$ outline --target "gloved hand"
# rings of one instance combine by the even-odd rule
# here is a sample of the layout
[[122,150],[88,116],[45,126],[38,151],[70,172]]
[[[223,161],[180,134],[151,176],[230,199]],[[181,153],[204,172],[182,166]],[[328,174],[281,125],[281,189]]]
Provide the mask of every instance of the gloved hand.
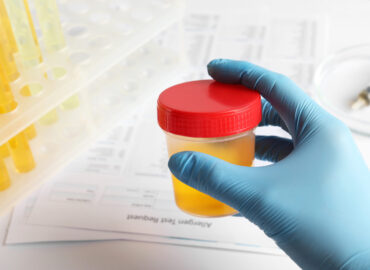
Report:
[[256,158],[277,162],[272,165],[253,168],[233,165],[217,158],[197,152],[183,152],[173,155],[169,161],[169,168],[176,177],[185,183],[235,208],[244,216],[258,226],[270,237],[303,269],[370,269],[370,173],[353,140],[349,129],[340,121],[328,113],[319,106],[288,78],[246,62],[220,59],[211,61],[208,66],[208,72],[216,80],[224,83],[241,84],[258,91],[269,102],[264,102],[262,125],[279,125],[291,134],[292,140],[269,136],[256,137]]

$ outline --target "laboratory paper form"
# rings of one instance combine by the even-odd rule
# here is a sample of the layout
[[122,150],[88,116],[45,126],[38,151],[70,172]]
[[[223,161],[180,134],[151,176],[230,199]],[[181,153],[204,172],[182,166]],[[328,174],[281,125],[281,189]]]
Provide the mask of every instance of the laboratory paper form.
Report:
[[[281,251],[275,248],[267,248],[256,245],[247,245],[239,243],[227,243],[215,241],[200,241],[182,238],[172,237],[164,237],[146,234],[124,233],[112,232],[93,230],[85,230],[76,228],[72,228],[53,226],[34,225],[26,223],[32,210],[37,197],[37,192],[34,195],[20,203],[12,214],[11,223],[6,235],[5,244],[35,243],[50,242],[83,241],[99,241],[116,240],[135,241],[157,243],[180,245],[211,248],[245,251],[250,251],[269,254],[283,255]],[[4,230],[5,231],[9,221],[9,215],[3,217],[2,221]]]

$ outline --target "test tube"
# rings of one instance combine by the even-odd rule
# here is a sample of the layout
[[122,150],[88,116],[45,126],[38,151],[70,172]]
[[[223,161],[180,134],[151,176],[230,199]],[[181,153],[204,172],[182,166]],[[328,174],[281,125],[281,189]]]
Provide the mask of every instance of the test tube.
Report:
[[[12,27],[15,40],[20,56],[21,62],[24,68],[33,68],[42,62],[42,57],[37,38],[36,32],[33,23],[27,0],[0,0],[3,1],[6,10]],[[21,91],[23,95],[30,96],[39,94],[42,90],[39,84],[33,84],[25,87]],[[56,111],[53,111],[48,115],[43,116],[48,120],[44,121],[48,124],[58,121],[58,115]]]
[[5,159],[3,158],[9,157],[10,154],[8,148],[6,144],[2,144],[4,145],[0,145],[0,159]]
[[32,34],[33,39],[36,46],[39,50],[40,51],[39,56],[39,61],[41,62],[43,61],[39,45],[37,37],[37,35],[33,22],[32,17],[29,6],[27,0],[23,0],[24,7],[27,15],[27,17],[30,27]]
[[[55,0],[34,0],[38,21],[43,35],[45,48],[48,53],[53,53],[58,51],[62,49],[66,46],[65,40],[62,28],[57,4]],[[79,106],[79,99],[78,95],[74,95],[61,104],[61,109],[73,109]],[[66,73],[66,69],[59,67],[52,69],[52,71],[54,78],[59,78],[63,77]]]
[[0,191],[3,191],[10,187],[11,184],[7,169],[4,160],[4,158],[7,158],[10,154],[8,148],[6,144],[2,144],[4,145],[0,145]]
[[1,157],[0,159],[0,191],[3,191],[9,188],[11,184],[7,169],[3,159]]
[[54,52],[60,50],[66,46],[64,37],[59,17],[59,14],[57,4],[55,0],[34,0],[37,16],[41,29],[43,37],[45,48],[48,52]]
[[80,100],[78,95],[76,94],[69,98],[60,105],[61,108],[65,110],[71,110],[76,108],[79,107],[80,103]]
[[[20,54],[20,58],[24,67],[29,68],[36,66],[40,63],[40,59],[41,53],[35,41],[32,28],[32,24],[30,24],[29,15],[25,6],[23,0],[2,0],[6,9],[13,32],[17,47]],[[31,94],[36,94],[38,93],[33,93],[31,88]]]
[[0,40],[1,48],[3,52],[4,58],[0,60],[0,64],[5,67],[7,75],[9,81],[13,81],[19,77],[19,73],[16,64],[14,60],[14,55],[17,51],[16,41],[13,35],[10,23],[3,1],[1,0],[0,3]]
[[39,122],[43,125],[50,125],[55,123],[59,118],[56,109],[53,109],[39,119]]
[[[54,109],[52,110],[42,117],[40,119],[40,123],[46,125],[50,125],[58,121],[59,117],[56,109]],[[31,27],[32,33],[35,43],[39,49],[39,45],[36,32],[33,23],[32,18],[27,0],[23,0],[24,5],[26,10],[29,22]],[[41,53],[40,54],[40,62],[42,62],[43,61]],[[47,74],[44,74],[45,78],[47,78]],[[47,46],[46,49],[48,49]],[[45,35],[44,38],[45,40]]]
[[37,132],[35,127],[33,124],[31,125],[24,130],[25,133],[28,140],[34,139],[37,135]]
[[22,132],[17,135],[8,141],[8,148],[14,164],[17,171],[21,173],[29,172],[30,171],[35,168],[36,164],[30,147],[26,136],[25,132]]
[[[17,104],[14,99],[13,95],[11,91],[10,85],[6,75],[5,71],[1,65],[0,66],[0,114],[7,113],[13,111],[17,106]],[[0,59],[2,58],[0,54]]]
[[13,56],[14,51],[11,43],[11,39],[8,39],[8,33],[7,31],[9,27],[4,7],[0,1],[0,113],[6,113],[10,112],[16,108],[17,104],[14,99],[10,86],[10,81],[16,79],[19,74],[16,67]]

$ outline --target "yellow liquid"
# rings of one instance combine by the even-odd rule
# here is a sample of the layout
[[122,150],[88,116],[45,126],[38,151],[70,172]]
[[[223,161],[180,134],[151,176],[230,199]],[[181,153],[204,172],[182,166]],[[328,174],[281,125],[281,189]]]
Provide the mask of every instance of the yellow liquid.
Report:
[[[247,166],[251,166],[254,158],[254,144],[255,138],[253,132],[248,132],[234,137],[228,140],[222,141],[210,138],[207,143],[207,139],[195,139],[178,136],[170,135],[167,136],[167,142],[169,154],[170,156],[177,152],[186,151],[194,151],[206,153],[237,165]],[[175,197],[177,206],[183,211],[193,215],[210,217],[225,216],[237,213],[237,211],[229,206],[183,183],[172,175]]]
[[60,105],[61,109],[66,110],[72,110],[78,108],[80,104],[80,100],[78,96],[79,95],[74,95],[65,101]]
[[37,135],[37,132],[35,127],[33,124],[31,125],[24,130],[26,136],[28,140],[34,139]]
[[[27,0],[23,0],[23,3],[26,11],[27,17],[32,34],[33,39],[36,46],[39,51],[39,62],[41,63],[43,60],[40,49],[35,28],[33,23],[31,14]],[[58,115],[57,110],[54,109],[47,113],[47,114],[40,118],[40,123],[46,125],[50,125],[55,123],[59,120],[59,116]],[[37,85],[27,86],[31,95],[36,95],[42,91],[42,88],[41,88],[36,84]],[[44,77],[47,78],[47,74],[44,74]],[[44,36],[44,40],[46,38],[45,34]],[[48,49],[47,43],[46,45],[47,49]],[[51,30],[49,29],[49,31],[53,31]]]
[[26,1],[20,0],[0,0],[3,2],[9,19],[16,44],[23,66],[27,68],[33,67],[40,63],[41,52],[38,46],[37,40],[32,22],[30,19],[31,18],[29,10],[27,5],[25,6]]
[[8,143],[9,151],[16,169],[18,172],[23,173],[28,172],[35,168],[36,164],[34,160],[33,155],[26,136],[25,132],[21,132],[21,133],[12,138]]
[[[4,69],[0,62],[0,114],[7,113],[13,111],[17,106],[17,104],[14,99],[7,76]],[[1,61],[1,57],[0,55],[0,59]]]
[[54,109],[52,110],[43,116],[39,119],[39,123],[41,123],[43,125],[49,125],[53,124],[59,120],[59,117],[56,109]]
[[[66,45],[64,37],[63,30],[61,26],[60,18],[57,4],[55,0],[35,0],[36,11],[39,23],[43,34],[45,47],[48,52],[55,52],[64,48]],[[71,110],[79,107],[80,103],[78,95],[74,95],[62,103],[60,107],[64,110]],[[57,68],[52,69],[53,77],[59,79],[63,77],[68,71],[61,67]]]
[[65,47],[65,41],[61,25],[59,13],[57,4],[55,0],[34,0],[37,15],[39,24],[44,38],[44,42],[46,50],[50,52],[54,52],[59,50]]
[[3,160],[3,159],[0,158],[0,191],[3,191],[9,188],[11,184],[10,179],[8,174],[7,169]]
[[14,55],[17,51],[16,41],[13,35],[10,23],[4,4],[2,0],[0,0],[0,41],[2,53],[4,58],[0,60],[1,65],[5,68],[9,81],[13,81],[20,76],[18,71],[16,64],[14,60]]
[[38,41],[36,31],[33,22],[29,6],[27,0],[23,0],[24,7],[27,15],[27,17],[32,34],[33,39],[37,49],[38,49],[39,53],[39,62],[41,63],[43,61],[41,53],[39,46],[39,42]]
[[7,144],[2,144],[4,145],[0,145],[0,159],[2,159],[8,157],[10,154],[8,149]]
[[[8,31],[12,37],[14,50],[19,52],[20,61],[24,68],[28,69],[34,67],[42,62],[42,58],[41,53],[37,39],[36,32],[32,20],[31,14],[26,0],[0,0],[6,12],[9,23]],[[41,92],[42,88],[35,84],[25,86],[21,91],[21,95],[30,96],[36,95]]]
[[[72,110],[78,107],[79,107],[80,103],[79,97],[77,93],[69,98],[60,105],[60,108],[64,110]],[[66,75],[67,71],[67,70],[61,67],[57,68],[55,68],[52,70],[52,74],[55,79],[57,79],[61,78]]]
[[7,41],[7,35],[5,31],[3,22],[5,18],[1,17],[3,14],[2,6],[0,3],[0,63],[0,114],[7,113],[12,111],[18,106],[14,99],[11,89],[10,84],[11,79],[15,76],[16,68],[14,71],[14,61],[12,58],[12,53],[10,45]]

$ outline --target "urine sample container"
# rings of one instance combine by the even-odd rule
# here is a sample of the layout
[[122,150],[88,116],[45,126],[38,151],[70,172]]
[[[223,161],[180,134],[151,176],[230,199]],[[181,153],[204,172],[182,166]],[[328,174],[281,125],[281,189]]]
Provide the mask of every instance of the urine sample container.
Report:
[[[173,86],[162,92],[158,99],[157,114],[159,126],[163,129],[166,135],[169,156],[182,151],[196,151],[206,153],[234,164],[244,166],[251,166],[254,158],[255,143],[254,129],[262,119],[260,94],[239,84],[226,84],[210,80],[201,80],[183,83]],[[235,209],[183,183],[172,175],[175,199],[177,206],[185,212],[196,216],[211,217],[225,216],[237,213]]]

